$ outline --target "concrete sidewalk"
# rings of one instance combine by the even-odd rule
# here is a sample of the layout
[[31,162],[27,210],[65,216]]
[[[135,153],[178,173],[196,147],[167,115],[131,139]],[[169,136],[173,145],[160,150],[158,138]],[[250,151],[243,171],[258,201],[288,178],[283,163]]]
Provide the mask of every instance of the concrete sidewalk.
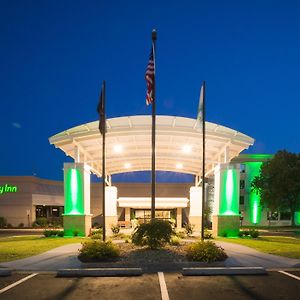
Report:
[[[75,244],[71,244],[59,247],[38,255],[27,258],[4,263],[0,263],[0,267],[5,268],[10,268],[15,270],[46,271],[56,271],[60,269],[71,269],[86,268],[88,264],[80,262],[77,257],[79,248],[82,246],[79,242]],[[260,252],[248,247],[236,244],[225,242],[220,242],[218,241],[215,243],[224,248],[229,258],[223,262],[217,263],[227,267],[253,267],[276,268],[285,268],[300,267],[300,259],[292,259],[264,253]],[[194,265],[199,267],[199,263],[188,262],[191,268]],[[203,263],[204,266],[209,266],[209,264]],[[167,269],[173,266],[165,266]],[[184,262],[181,266],[186,267]],[[160,267],[164,268],[162,263]],[[116,262],[116,268],[118,265]]]

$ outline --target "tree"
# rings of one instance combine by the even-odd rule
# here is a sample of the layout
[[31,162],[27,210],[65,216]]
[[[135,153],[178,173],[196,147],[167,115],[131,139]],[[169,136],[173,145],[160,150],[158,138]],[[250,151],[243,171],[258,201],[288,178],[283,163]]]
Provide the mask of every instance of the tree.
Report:
[[254,178],[251,185],[253,190],[260,194],[261,198],[261,204],[266,207],[273,210],[287,211],[288,209],[291,213],[291,217],[292,225],[295,226],[295,212],[300,210],[300,155],[298,154],[291,153],[285,150],[282,150],[277,152],[273,158],[268,161],[263,163],[260,169],[260,174]]

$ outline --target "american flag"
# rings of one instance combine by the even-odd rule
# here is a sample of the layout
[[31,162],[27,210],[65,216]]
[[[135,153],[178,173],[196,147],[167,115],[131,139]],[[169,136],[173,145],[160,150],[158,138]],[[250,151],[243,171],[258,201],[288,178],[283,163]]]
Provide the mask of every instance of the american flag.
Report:
[[148,105],[149,105],[154,102],[153,96],[155,73],[154,54],[153,46],[152,46],[148,64],[147,67],[145,75],[145,79],[147,84],[146,103]]

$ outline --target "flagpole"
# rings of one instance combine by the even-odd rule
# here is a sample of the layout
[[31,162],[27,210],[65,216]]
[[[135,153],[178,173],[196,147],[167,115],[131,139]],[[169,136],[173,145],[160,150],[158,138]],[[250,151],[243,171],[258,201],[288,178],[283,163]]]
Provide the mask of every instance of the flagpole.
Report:
[[106,85],[105,80],[103,80],[102,93],[102,112],[104,114],[100,117],[104,118],[101,120],[102,136],[102,181],[103,179],[102,188],[102,197],[103,201],[102,205],[103,217],[103,223],[102,221],[103,227],[103,240],[105,243],[106,239],[106,231],[105,212],[105,198],[106,200],[105,194],[105,190],[106,184],[105,180],[106,176],[105,169],[105,145],[106,125],[106,118],[105,111]]
[[202,85],[203,91],[203,103],[202,122],[202,213],[201,232],[201,239],[203,242],[204,238],[204,221],[205,215],[204,217],[205,205],[205,112],[206,84],[204,80]]
[[156,124],[156,111],[155,82],[155,78],[156,66],[155,62],[156,50],[156,46],[157,34],[155,29],[153,29],[152,33],[152,37],[153,57],[154,66],[153,87],[153,92],[152,97],[153,95],[152,110],[152,178],[151,182],[152,182],[151,203],[151,220],[155,219],[155,184],[156,180],[155,167],[155,144]]

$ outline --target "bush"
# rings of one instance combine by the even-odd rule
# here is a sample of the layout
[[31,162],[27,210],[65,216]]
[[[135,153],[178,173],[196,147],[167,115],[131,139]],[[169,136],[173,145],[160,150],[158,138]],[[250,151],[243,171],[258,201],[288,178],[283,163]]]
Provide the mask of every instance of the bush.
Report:
[[111,229],[114,235],[118,234],[120,231],[120,226],[118,225],[113,225],[112,224]]
[[178,231],[177,233],[176,231],[176,235],[177,237],[182,239],[186,237],[186,233],[182,231]]
[[7,224],[7,222],[6,218],[2,217],[0,217],[0,228],[4,228]]
[[179,237],[175,235],[176,236],[172,236],[170,242],[170,244],[176,246],[180,245],[180,238]]
[[60,230],[57,230],[47,229],[43,231],[44,236],[47,237],[56,237],[54,236],[62,237],[64,236],[64,232]]
[[56,236],[57,232],[56,230],[44,230],[43,233],[44,236],[47,237]]
[[119,248],[110,241],[105,242],[99,241],[95,240],[97,241],[86,242],[82,244],[82,248],[78,251],[80,252],[79,257],[81,259],[92,259],[103,260],[115,258],[119,256],[120,252]]
[[166,243],[170,243],[171,238],[175,233],[172,228],[172,227],[168,221],[159,220],[157,219],[153,219],[148,223],[140,224],[135,230],[132,236],[132,242],[136,245],[143,246],[147,246],[151,249],[157,249],[163,247]]
[[206,228],[204,231],[204,239],[213,239],[213,236],[211,232],[209,232]]
[[18,228],[24,228],[24,223],[20,223],[18,226]]
[[73,229],[73,236],[76,237],[79,235],[79,230],[75,229],[74,231]]
[[102,239],[103,237],[103,229],[101,228],[98,229],[91,232],[91,238],[94,239]]
[[193,234],[194,230],[194,226],[193,224],[189,224],[189,223],[185,225],[184,228],[187,235],[190,236]]
[[257,230],[253,229],[248,231],[250,232],[249,233],[252,238],[257,238],[259,236],[259,232]]
[[60,230],[62,231],[58,231],[57,234],[58,237],[64,237],[64,231]]
[[223,249],[215,244],[214,242],[210,241],[198,241],[200,242],[193,243],[188,245],[186,249],[188,259],[195,261],[208,262],[220,261],[224,260],[228,257],[227,256]]
[[244,235],[244,231],[239,231],[238,235],[239,237],[243,237]]
[[48,223],[47,218],[43,217],[39,217],[39,219],[38,217],[34,223],[36,225],[42,227],[47,227]]

